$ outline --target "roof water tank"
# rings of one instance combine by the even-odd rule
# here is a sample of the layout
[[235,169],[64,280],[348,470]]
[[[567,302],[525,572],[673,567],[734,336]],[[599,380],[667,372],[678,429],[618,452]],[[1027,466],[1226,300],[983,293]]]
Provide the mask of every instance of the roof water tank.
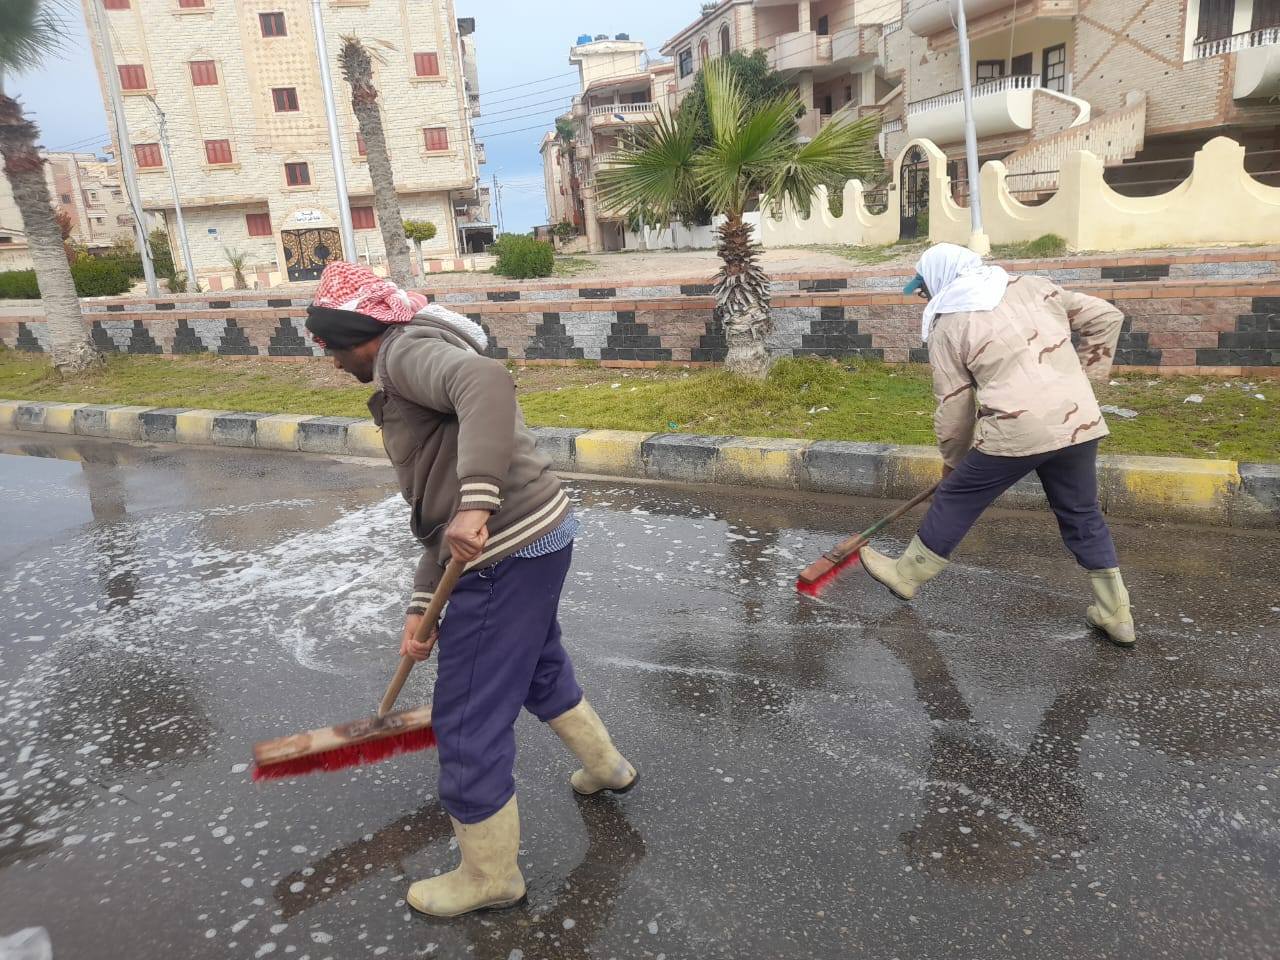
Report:
[[603,41],[609,39],[608,35],[603,33],[595,35],[594,40],[597,41]]
[[583,34],[578,36],[577,41],[577,45],[589,44],[592,40],[591,34]]
[[615,40],[620,41],[630,41],[630,37],[628,33],[619,33],[615,36]]

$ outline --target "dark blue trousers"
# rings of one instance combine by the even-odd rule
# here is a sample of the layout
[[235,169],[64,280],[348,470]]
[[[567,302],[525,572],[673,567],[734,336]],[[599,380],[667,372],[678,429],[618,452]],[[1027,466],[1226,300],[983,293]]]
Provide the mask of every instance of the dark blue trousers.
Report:
[[449,814],[463,823],[476,823],[496,813],[514,795],[515,724],[522,707],[545,723],[577,705],[582,697],[569,656],[562,645],[557,613],[560,596],[572,560],[572,544],[556,553],[532,559],[508,558],[493,567],[468,573],[460,580],[451,597],[440,630],[437,651],[438,674],[432,706],[432,724],[438,740],[441,803]]
[[953,473],[942,483],[917,534],[927,548],[947,559],[982,513],[1008,488],[1035,470],[1057,519],[1064,543],[1086,570],[1118,568],[1116,550],[1098,502],[1096,467],[1098,439],[1050,452],[1026,457],[995,457],[972,449]]

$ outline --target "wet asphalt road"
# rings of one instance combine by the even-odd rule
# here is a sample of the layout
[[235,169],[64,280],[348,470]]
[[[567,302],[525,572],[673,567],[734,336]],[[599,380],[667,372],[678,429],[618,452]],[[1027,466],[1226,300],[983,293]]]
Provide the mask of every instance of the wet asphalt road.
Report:
[[[390,672],[415,550],[386,468],[323,458],[0,437],[0,936],[37,924],[50,930],[56,960],[84,958],[598,958],[1259,958],[1280,956],[1280,537],[1118,523],[1116,536],[1140,618],[1141,646],[1129,654],[1102,644],[1081,625],[1088,590],[1046,515],[994,512],[964,545],[953,568],[908,608],[852,570],[819,602],[794,595],[794,573],[846,531],[862,527],[887,504],[595,482],[573,484],[585,523],[562,613],[582,684],[645,779],[626,798],[577,801],[566,784],[574,762],[536,720],[521,720],[518,769],[528,907],[439,924],[410,917],[401,897],[409,880],[454,866],[448,821],[434,799],[436,759],[426,752],[349,772],[255,786],[246,767],[253,740],[359,716],[372,708]],[[432,669],[414,675],[402,703],[425,701]]]

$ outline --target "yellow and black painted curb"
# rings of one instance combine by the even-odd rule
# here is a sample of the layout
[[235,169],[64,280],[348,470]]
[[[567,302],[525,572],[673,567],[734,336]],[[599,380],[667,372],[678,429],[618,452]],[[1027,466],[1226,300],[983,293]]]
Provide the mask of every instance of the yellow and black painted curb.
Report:
[[[909,498],[938,479],[942,463],[934,448],[871,443],[660,434],[564,428],[535,428],[538,444],[560,472],[700,483],[728,484],[896,499]],[[0,401],[0,431],[36,432],[157,443],[180,443],[384,458],[380,431],[369,419],[45,402]],[[1280,527],[1280,464],[1254,464],[1225,460],[1110,455],[1099,458],[1099,497],[1106,513],[1123,518],[1177,520],[1238,527]],[[1040,507],[1044,496],[1034,477],[1017,484],[1000,499],[1003,507]]]

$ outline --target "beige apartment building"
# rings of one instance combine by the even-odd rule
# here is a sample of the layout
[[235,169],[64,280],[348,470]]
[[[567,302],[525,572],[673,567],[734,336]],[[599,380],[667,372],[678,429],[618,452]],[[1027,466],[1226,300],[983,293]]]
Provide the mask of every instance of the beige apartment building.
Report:
[[570,223],[584,236],[590,252],[611,251],[637,246],[639,239],[629,228],[623,212],[602,207],[595,188],[595,174],[621,146],[625,146],[638,127],[651,126],[662,112],[671,110],[674,104],[674,65],[668,62],[649,63],[645,43],[631,40],[625,33],[611,38],[606,35],[580,36],[570,52],[569,62],[579,70],[580,91],[574,98],[570,112],[559,118],[556,131],[547,133],[541,145],[549,224]]
[[167,114],[172,163],[200,283],[215,291],[231,285],[230,252],[247,254],[246,275],[265,285],[315,280],[327,261],[342,258],[382,265],[385,257],[364,150],[337,59],[342,36],[357,35],[378,55],[373,68],[403,217],[436,223],[437,238],[424,245],[424,257],[456,257],[462,245],[460,222],[479,218],[478,165],[484,157],[473,136],[472,119],[479,114],[473,19],[457,19],[452,0],[324,0],[322,5],[356,249],[342,250],[335,182],[309,1],[303,0],[83,0],[106,100],[102,39],[88,4],[101,2],[120,83],[143,208],[163,213],[177,251],[172,188],[160,141],[157,107]]
[[[1280,0],[966,0],[971,42],[975,119],[981,160],[1002,159],[1010,170],[1010,188],[1031,203],[1054,191],[1061,162],[1073,150],[1088,149],[1104,159],[1108,181],[1120,191],[1139,196],[1167,191],[1188,175],[1193,153],[1212,137],[1225,134],[1247,146],[1247,168],[1265,182],[1280,184]],[[894,159],[912,138],[932,139],[947,154],[958,199],[967,193],[960,63],[951,0],[728,0],[703,8],[701,16],[661,47],[676,63],[677,98],[687,92],[698,69],[711,58],[733,50],[765,50],[773,67],[791,76],[809,112],[801,122],[801,136],[811,136],[834,116],[881,116],[881,152]],[[925,207],[924,168],[903,178],[904,223]]]
[[[105,249],[118,240],[133,240],[135,236],[132,215],[123,189],[118,162],[101,158],[91,153],[52,152],[46,155],[45,175],[51,199],[56,207],[67,214],[71,222],[71,240],[93,251]],[[14,203],[7,179],[0,175],[0,270],[30,269],[31,265],[21,218]]]

